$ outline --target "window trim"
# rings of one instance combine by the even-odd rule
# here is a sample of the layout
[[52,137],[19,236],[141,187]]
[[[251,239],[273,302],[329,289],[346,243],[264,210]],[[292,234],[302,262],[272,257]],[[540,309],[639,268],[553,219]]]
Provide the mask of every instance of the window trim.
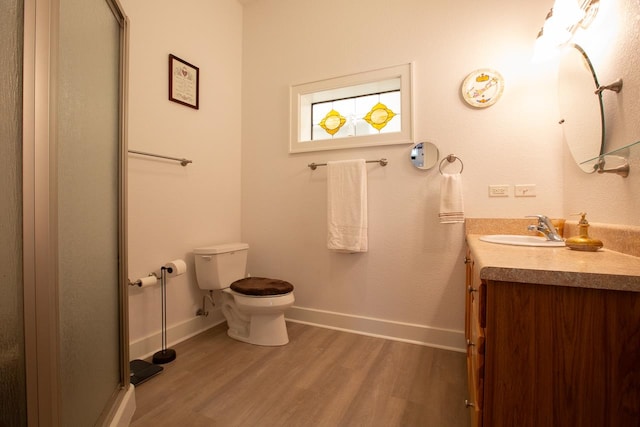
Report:
[[[413,114],[412,89],[413,63],[409,63],[400,65],[333,78],[304,84],[290,86],[290,137],[289,152],[294,153],[363,147],[413,143]],[[310,140],[304,140],[301,136],[310,122],[313,94],[328,91],[335,91],[352,87],[391,80],[400,77],[401,113],[401,131],[397,132],[347,137],[332,139]],[[357,96],[358,92],[353,92],[353,96]]]

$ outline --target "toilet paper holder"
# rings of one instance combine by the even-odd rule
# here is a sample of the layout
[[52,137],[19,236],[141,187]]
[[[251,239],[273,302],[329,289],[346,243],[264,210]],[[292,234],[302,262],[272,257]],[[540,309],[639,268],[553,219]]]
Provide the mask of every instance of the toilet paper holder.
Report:
[[142,287],[156,284],[159,279],[161,283],[162,327],[162,346],[161,350],[155,353],[152,360],[154,364],[166,364],[176,359],[176,351],[167,347],[166,308],[166,281],[168,277],[173,277],[181,275],[186,272],[186,263],[181,259],[177,259],[169,262],[162,266],[159,271],[152,272],[146,277],[140,278],[135,281],[128,280],[130,286],[135,286]]
[[148,286],[154,284],[156,284],[159,279],[155,272],[154,273],[150,273],[148,276],[140,278],[134,281],[131,281],[131,279],[128,279],[128,285],[130,286],[134,286],[141,287]]
[[167,347],[166,307],[166,281],[169,270],[173,270],[170,272],[175,275],[176,271],[170,266],[166,265],[161,267],[161,288],[162,322],[162,349],[153,354],[152,362],[155,364],[166,364],[176,359],[176,351]]
[[128,285],[131,286],[143,287],[156,284],[158,280],[161,280],[162,272],[164,269],[166,272],[168,277],[173,277],[181,275],[186,272],[186,263],[181,259],[177,259],[168,262],[159,269],[155,271],[148,274],[148,276],[140,278],[134,281],[128,280]]

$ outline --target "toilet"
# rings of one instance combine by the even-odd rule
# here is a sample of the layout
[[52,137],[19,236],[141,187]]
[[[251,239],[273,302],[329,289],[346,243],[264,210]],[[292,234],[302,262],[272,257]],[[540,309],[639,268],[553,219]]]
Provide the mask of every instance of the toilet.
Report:
[[222,303],[221,308],[228,325],[228,336],[239,341],[262,346],[281,346],[289,342],[284,315],[284,311],[294,304],[293,285],[282,280],[257,277],[246,277],[246,267],[249,245],[245,243],[231,243],[198,248],[194,249],[196,277],[200,289],[210,291],[221,291]]

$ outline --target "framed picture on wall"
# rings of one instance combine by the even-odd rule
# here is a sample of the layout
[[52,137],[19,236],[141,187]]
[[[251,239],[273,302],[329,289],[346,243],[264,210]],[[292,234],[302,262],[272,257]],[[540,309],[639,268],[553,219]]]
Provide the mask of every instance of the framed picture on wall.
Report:
[[169,53],[169,100],[176,102],[195,109],[199,109],[199,68]]

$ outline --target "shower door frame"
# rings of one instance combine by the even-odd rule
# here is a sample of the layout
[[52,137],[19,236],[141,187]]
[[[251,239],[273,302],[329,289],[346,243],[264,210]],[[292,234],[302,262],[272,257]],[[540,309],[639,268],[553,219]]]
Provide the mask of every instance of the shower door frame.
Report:
[[[60,424],[60,401],[65,397],[60,395],[58,295],[57,274],[57,253],[56,130],[56,67],[59,0],[24,0],[23,140],[23,266],[24,312],[27,416],[28,426],[56,426]],[[109,425],[128,398],[132,398],[129,374],[127,244],[127,92],[129,23],[118,0],[106,0],[120,26],[119,155],[118,240],[119,260],[118,273],[120,356],[120,382],[99,418],[96,425]]]

